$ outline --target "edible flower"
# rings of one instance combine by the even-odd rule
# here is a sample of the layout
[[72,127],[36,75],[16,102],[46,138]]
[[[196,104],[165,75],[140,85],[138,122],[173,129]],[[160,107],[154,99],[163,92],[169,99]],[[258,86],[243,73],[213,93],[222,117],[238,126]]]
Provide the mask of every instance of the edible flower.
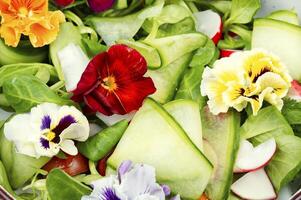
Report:
[[92,11],[97,13],[106,11],[107,10],[108,10],[113,7],[114,4],[116,0],[87,0],[87,2],[89,6]]
[[8,122],[4,125],[4,134],[6,138],[14,143],[17,151],[19,153],[38,158],[41,156],[51,157],[55,155],[61,150],[70,155],[77,155],[78,151],[74,144],[73,140],[82,141],[88,140],[89,132],[89,124],[87,118],[78,110],[72,106],[61,106],[51,103],[44,103],[34,107],[33,107],[29,113],[19,114],[15,116]]
[[[169,187],[165,185],[161,186],[156,182],[155,173],[155,169],[151,166],[143,164],[134,164],[130,161],[124,161],[118,169],[118,175],[112,175],[109,177],[103,178],[92,182],[93,188],[92,193],[88,196],[83,196],[81,200],[93,200],[97,199],[106,200],[164,200],[166,196],[170,195],[170,191]],[[177,195],[177,199],[181,200],[180,199]]]
[[124,45],[114,45],[107,52],[101,53],[94,57],[88,65],[81,77],[76,89],[73,92],[73,100],[78,101],[84,101],[89,108],[95,112],[99,112],[105,115],[120,114],[126,114],[138,109],[142,104],[143,100],[149,95],[154,93],[156,89],[151,78],[143,76],[147,70],[147,65],[143,56],[137,51]]
[[16,47],[19,43],[22,34],[29,37],[31,42],[34,47],[40,47],[49,44],[54,41],[58,33],[59,29],[59,24],[65,21],[64,14],[60,11],[48,11],[48,0],[0,0],[0,14],[1,18],[0,34],[3,39],[8,46]]
[[65,7],[70,5],[76,1],[74,0],[55,0],[56,5],[57,5],[61,7]]
[[203,96],[208,96],[208,107],[213,114],[226,113],[230,107],[232,107],[240,112],[249,104],[250,104],[255,116],[262,106],[264,101],[266,101],[281,110],[283,105],[283,98],[286,96],[291,85],[292,78],[290,76],[284,64],[279,59],[279,58],[263,50],[257,49],[254,50],[234,53],[229,57],[220,59],[214,63],[213,68],[206,67],[203,74],[203,79],[201,85],[201,92]]

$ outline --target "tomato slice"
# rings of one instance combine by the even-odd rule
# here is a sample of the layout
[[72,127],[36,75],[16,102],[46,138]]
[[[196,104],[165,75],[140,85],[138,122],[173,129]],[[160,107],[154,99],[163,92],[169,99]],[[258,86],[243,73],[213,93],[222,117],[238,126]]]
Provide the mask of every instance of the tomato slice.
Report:
[[204,194],[198,199],[201,200],[209,200],[207,196]]
[[88,159],[79,153],[76,156],[66,155],[66,158],[53,157],[43,168],[45,170],[49,172],[53,169],[56,168],[62,169],[64,171],[71,176],[75,176],[79,174],[84,173],[89,171],[89,168]]
[[113,151],[113,149],[110,153],[100,160],[99,159],[97,169],[99,173],[101,176],[105,176],[106,174],[107,161],[110,156],[112,155]]

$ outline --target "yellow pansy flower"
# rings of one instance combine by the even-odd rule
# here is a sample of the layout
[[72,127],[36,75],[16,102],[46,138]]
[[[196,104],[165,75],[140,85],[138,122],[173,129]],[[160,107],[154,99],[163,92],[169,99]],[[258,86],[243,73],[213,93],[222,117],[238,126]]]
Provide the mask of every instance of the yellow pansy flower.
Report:
[[64,14],[60,11],[48,11],[48,0],[0,0],[0,13],[1,19],[0,34],[3,39],[8,46],[16,47],[19,43],[22,34],[29,37],[31,42],[34,47],[40,47],[49,44],[54,41],[58,33],[59,29],[59,24],[65,21]]
[[221,59],[215,62],[212,68],[206,67],[204,71],[201,86],[201,92],[203,96],[208,96],[208,107],[213,114],[225,113],[231,107],[241,112],[250,103],[254,115],[256,115],[262,106],[264,101],[276,106],[280,111],[283,105],[282,98],[286,96],[290,87],[292,79],[288,73],[286,68],[277,57],[262,50],[251,50],[232,54],[230,57]]

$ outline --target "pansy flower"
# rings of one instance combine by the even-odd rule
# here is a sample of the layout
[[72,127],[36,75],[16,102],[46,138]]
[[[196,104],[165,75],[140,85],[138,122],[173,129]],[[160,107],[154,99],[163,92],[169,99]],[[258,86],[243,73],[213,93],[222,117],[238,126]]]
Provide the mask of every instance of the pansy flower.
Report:
[[6,138],[15,144],[17,152],[26,155],[38,158],[41,156],[46,156],[51,157],[57,154],[61,150],[70,155],[77,155],[78,151],[74,144],[73,140],[80,141],[86,141],[89,135],[89,123],[85,116],[73,106],[60,106],[50,103],[43,103],[31,109],[30,113],[19,114],[15,116],[8,122],[4,125],[4,133]]
[[[155,169],[151,166],[143,164],[137,164],[133,165],[131,161],[124,161],[120,166],[118,170],[117,175],[113,175],[109,177],[103,178],[93,182],[93,189],[92,193],[88,196],[83,196],[82,200],[140,200],[165,200],[165,196],[170,195],[170,190],[168,186],[164,185],[162,186],[156,183],[155,173]],[[176,199],[180,200],[178,195]]]
[[142,104],[143,100],[149,95],[154,93],[156,90],[152,79],[144,76],[147,70],[147,65],[143,56],[137,51],[124,45],[114,45],[106,52],[99,54],[91,60],[84,72],[76,88],[73,92],[73,99],[77,101],[84,100],[87,106],[94,111],[102,113],[106,115],[119,114],[126,114],[138,109]]
[[291,78],[286,68],[277,57],[263,50],[256,50],[239,52],[233,54],[229,57],[216,61],[212,69],[207,67],[203,74],[203,79],[201,85],[201,91],[203,96],[209,96],[208,105],[210,110],[213,114],[226,113],[231,106],[238,111],[242,111],[249,103],[255,116],[262,106],[264,101],[266,101],[275,106],[280,110],[283,106],[283,102],[282,98],[286,96],[290,87]]
[[54,41],[58,33],[59,29],[59,24],[65,20],[64,15],[61,11],[48,11],[48,0],[0,0],[0,15],[2,19],[1,21],[0,32],[1,37],[2,37],[7,45],[15,47],[17,46],[20,40],[22,34],[29,37],[31,42],[34,47],[40,47],[49,44]]

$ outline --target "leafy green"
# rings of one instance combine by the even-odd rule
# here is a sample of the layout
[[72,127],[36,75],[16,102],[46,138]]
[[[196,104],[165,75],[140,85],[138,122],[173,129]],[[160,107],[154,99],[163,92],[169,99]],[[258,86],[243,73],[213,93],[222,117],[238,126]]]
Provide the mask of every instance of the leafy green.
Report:
[[216,1],[212,1],[208,2],[209,4],[210,5],[216,9],[218,11],[224,14],[229,13],[231,9],[231,5],[232,5],[231,1],[223,1],[220,0]]
[[98,41],[91,40],[87,38],[83,38],[82,40],[86,49],[87,53],[89,57],[93,57],[100,53],[101,53],[107,50],[108,48],[108,47],[102,44]]
[[10,78],[16,75],[35,75],[41,70],[45,70],[53,74],[54,67],[48,64],[38,63],[17,63],[19,64],[15,64],[5,65],[0,68],[0,78],[1,76],[0,83],[0,87],[2,87],[3,83],[6,79]]
[[119,141],[122,136],[128,125],[128,122],[125,120],[123,120],[103,130],[97,134],[89,138],[87,141],[78,143],[77,145],[79,152],[88,158],[93,161],[97,161],[101,159],[109,153]]
[[[276,153],[271,161],[266,168],[266,170],[277,192],[285,185],[294,179],[294,178],[298,173],[301,169],[301,138],[297,137],[293,135],[287,135],[283,134],[276,137],[275,138],[277,145],[277,149]],[[271,137],[262,138],[256,137],[252,139],[253,143],[257,144],[261,143],[270,138]]]
[[238,37],[233,37],[228,34],[225,34],[224,39],[219,41],[218,46],[219,49],[240,49],[244,47],[245,46],[245,42],[242,38]]
[[275,137],[278,135],[284,135],[282,134],[290,135],[294,135],[294,133],[292,129],[289,124],[277,108],[273,106],[269,106],[260,110],[256,116],[250,115],[242,126],[240,130],[241,137],[244,139],[248,139],[256,136],[267,137]]
[[237,36],[239,36],[244,43],[244,49],[249,50],[251,49],[251,43],[252,35],[252,31],[250,30],[248,30],[248,28],[244,26],[240,25],[241,26],[237,25],[232,25],[231,27],[230,25],[229,31],[231,31],[233,33],[237,34]]
[[6,79],[3,84],[3,92],[10,105],[14,108],[16,112],[24,112],[28,111],[33,107],[39,104],[46,102],[53,103],[61,105],[72,104],[73,101],[62,98],[53,91],[45,84],[37,78],[33,76],[25,75],[16,75],[9,79]]
[[0,132],[0,159],[5,167],[11,186],[15,189],[20,187],[31,178],[32,178],[37,171],[38,170],[48,162],[50,158],[48,157],[42,157],[38,159],[21,154],[17,153],[14,144],[6,139],[3,132],[3,127]]
[[225,22],[224,24],[226,28],[230,26],[228,25],[235,24],[246,24],[252,21],[253,18],[256,13],[257,10],[260,9],[261,5],[260,0],[232,0],[232,4],[230,16]]
[[46,181],[46,185],[49,196],[51,200],[64,200],[68,199],[77,200],[81,200],[81,196],[88,195],[92,192],[90,188],[82,184],[61,170],[59,169],[53,169],[48,175]]
[[159,27],[161,28],[158,29],[157,36],[155,36],[159,38],[166,37],[176,35],[184,34],[189,33],[195,32],[195,25],[194,21],[191,17],[187,17],[175,24],[165,24]]
[[301,102],[298,102],[292,99],[285,99],[284,101],[284,105],[282,109],[282,113],[288,122],[292,127],[296,135],[301,133]]
[[215,53],[215,49],[216,49],[215,45],[212,40],[208,38],[206,43],[204,47],[199,48],[194,55],[189,65],[191,67],[203,67],[208,64],[210,63],[210,62],[213,58]]
[[5,190],[11,194],[13,194],[14,193],[10,185],[6,172],[5,168],[2,162],[1,161],[0,159],[0,186],[2,186]]

